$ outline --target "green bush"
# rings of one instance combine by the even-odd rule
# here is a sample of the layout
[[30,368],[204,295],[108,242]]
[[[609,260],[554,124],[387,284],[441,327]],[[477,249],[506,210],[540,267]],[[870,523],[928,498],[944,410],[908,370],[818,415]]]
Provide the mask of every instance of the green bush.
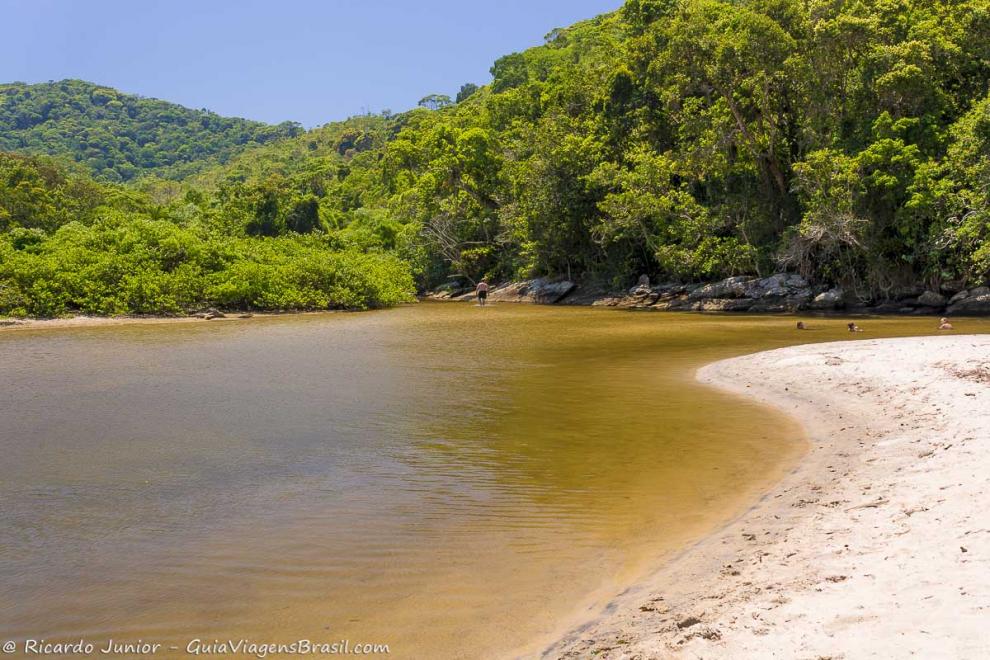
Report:
[[103,315],[136,314],[181,314],[200,307],[215,306],[231,309],[274,310],[364,309],[409,301],[414,286],[408,265],[389,254],[365,254],[354,250],[336,251],[321,237],[290,235],[274,238],[234,238],[182,227],[167,221],[110,212],[92,224],[68,223],[50,235],[32,232],[28,241],[23,232],[11,232],[0,238],[0,314],[49,317],[75,312]]

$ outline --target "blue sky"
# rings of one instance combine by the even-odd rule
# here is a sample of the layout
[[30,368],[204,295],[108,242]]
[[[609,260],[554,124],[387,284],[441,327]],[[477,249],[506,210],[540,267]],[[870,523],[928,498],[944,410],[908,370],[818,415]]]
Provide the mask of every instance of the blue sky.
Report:
[[37,82],[75,77],[217,113],[272,122],[294,120],[311,127],[366,111],[406,110],[428,93],[454,94],[463,82],[487,83],[491,63],[502,55],[542,43],[542,37],[551,30],[619,7],[622,0],[409,0],[239,0],[74,0],[0,0],[3,27],[0,42],[0,82]]

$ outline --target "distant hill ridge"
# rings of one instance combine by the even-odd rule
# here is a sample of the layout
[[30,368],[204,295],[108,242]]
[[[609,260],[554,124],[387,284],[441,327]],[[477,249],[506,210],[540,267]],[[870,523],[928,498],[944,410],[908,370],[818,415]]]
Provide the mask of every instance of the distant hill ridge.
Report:
[[[789,0],[627,0],[619,10],[549,32],[544,44],[496,59],[488,85],[464,84],[455,97],[430,92],[410,111],[356,117],[279,139],[278,129],[149,101],[78,82],[0,88],[0,137],[19,151],[41,151],[74,158],[105,178],[137,179],[129,187],[99,186],[117,214],[95,205],[86,176],[56,176],[61,168],[40,156],[0,155],[0,250],[6,225],[11,254],[23,257],[24,268],[0,279],[0,307],[36,315],[60,309],[107,309],[76,285],[93,279],[88,262],[69,274],[65,264],[83,237],[77,223],[93,227],[111,250],[131,250],[132,240],[116,246],[116,221],[138,229],[142,218],[166,218],[177,227],[202,232],[245,254],[276,239],[313,259],[312,245],[331,253],[391,254],[407,265],[420,288],[562,276],[612,289],[626,288],[646,274],[655,281],[691,284],[787,271],[854,304],[936,300],[990,284],[990,0],[954,0],[951,13],[936,0],[832,2]],[[167,306],[116,299],[119,282],[106,285],[115,309],[184,309],[183,294],[216,304],[234,297],[251,308],[306,308],[327,293],[320,263],[280,262],[274,254],[238,265],[227,289],[210,298],[218,260],[190,251],[167,259],[159,282],[135,265],[137,292],[166,291]],[[143,227],[139,233],[151,256],[170,253]],[[173,262],[207,271],[206,281],[187,277]],[[47,249],[51,260],[31,261]]]
[[0,151],[66,156],[85,165],[103,180],[128,181],[149,173],[168,178],[182,178],[213,164],[225,162],[248,147],[304,133],[301,125],[290,121],[272,125],[247,119],[224,117],[207,110],[196,110],[162,100],[124,93],[109,87],[78,79],[34,84],[16,83],[0,84]]

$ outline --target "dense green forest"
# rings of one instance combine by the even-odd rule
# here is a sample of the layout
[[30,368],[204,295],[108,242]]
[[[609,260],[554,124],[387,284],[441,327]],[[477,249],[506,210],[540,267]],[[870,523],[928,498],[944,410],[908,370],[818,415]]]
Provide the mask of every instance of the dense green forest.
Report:
[[65,155],[85,165],[99,178],[110,181],[128,181],[147,173],[179,179],[214,162],[223,162],[246,147],[296,135],[302,132],[300,125],[288,122],[275,126],[242,119],[228,118],[203,110],[193,110],[168,102],[126,94],[110,88],[78,80],[34,84],[0,84],[0,151]]
[[414,286],[409,266],[394,255],[379,250],[355,248],[335,232],[266,232],[253,228],[269,203],[263,196],[236,202],[251,207],[251,218],[244,227],[233,228],[225,206],[204,208],[190,201],[160,206],[145,193],[113,184],[99,183],[47,158],[0,154],[0,312],[16,315],[56,316],[75,311],[107,315],[130,313],[179,314],[209,305],[230,309],[256,310],[355,309],[394,304],[409,299]]
[[[464,85],[455,97],[431,93],[411,112],[360,117],[249,148],[182,178],[143,177],[125,187],[100,183],[49,161],[7,158],[0,172],[0,227],[6,227],[0,257],[0,310],[37,314],[77,308],[104,312],[180,310],[200,302],[266,308],[303,308],[353,305],[307,279],[323,258],[350,275],[366,267],[377,269],[369,280],[384,288],[362,304],[389,304],[413,291],[447,282],[553,275],[624,288],[643,272],[664,280],[694,281],[793,270],[822,285],[838,284],[865,300],[881,300],[903,284],[985,283],[990,275],[990,1],[628,0],[619,11],[548,33],[545,45],[497,59],[488,86]],[[84,244],[91,255],[133,250],[134,265],[152,259],[170,295],[168,305],[138,304],[123,293],[123,279],[106,279],[108,306],[96,306],[67,284],[53,305],[38,304],[49,281],[63,271],[83,288],[92,276],[77,260]],[[17,168],[37,171],[41,177],[22,208],[7,202]],[[158,231],[192,242],[181,257],[159,258]],[[230,295],[252,267],[270,274],[249,280],[269,294]],[[183,281],[186,265],[196,271],[195,285]],[[308,293],[277,298],[281,287]],[[46,193],[58,198],[37,210]],[[64,153],[85,162],[71,147]]]

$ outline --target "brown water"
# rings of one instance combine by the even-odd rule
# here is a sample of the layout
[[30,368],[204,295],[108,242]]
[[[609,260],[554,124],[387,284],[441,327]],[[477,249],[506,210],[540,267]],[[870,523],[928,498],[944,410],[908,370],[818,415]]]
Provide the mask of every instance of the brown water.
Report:
[[[211,323],[0,332],[0,639],[152,640],[166,644],[160,655],[179,655],[191,638],[285,643],[297,639],[386,643],[395,657],[489,657],[531,650],[582,609],[609,597],[678,548],[742,510],[801,454],[803,436],[793,420],[694,383],[693,370],[722,357],[804,341],[849,339],[841,320],[812,320],[812,331],[797,333],[792,318],[641,314],[582,308],[421,304],[384,312],[308,316]],[[868,320],[866,337],[931,333],[933,319]],[[967,330],[990,331],[990,324],[972,321]]]

